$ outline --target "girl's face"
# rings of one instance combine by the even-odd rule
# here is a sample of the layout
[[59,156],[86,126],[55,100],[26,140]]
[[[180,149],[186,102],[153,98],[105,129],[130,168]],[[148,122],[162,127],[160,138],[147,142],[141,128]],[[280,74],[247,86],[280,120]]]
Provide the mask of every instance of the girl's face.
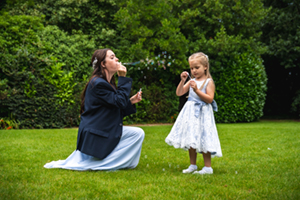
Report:
[[206,67],[205,67],[201,64],[200,63],[198,60],[190,60],[189,62],[191,73],[196,79],[203,78],[201,77],[205,76],[205,70],[208,68]]
[[110,50],[108,50],[106,54],[106,56],[105,61],[107,61],[103,64],[109,73],[112,74],[116,73],[118,71],[119,63],[118,64],[119,59],[115,56],[114,52]]

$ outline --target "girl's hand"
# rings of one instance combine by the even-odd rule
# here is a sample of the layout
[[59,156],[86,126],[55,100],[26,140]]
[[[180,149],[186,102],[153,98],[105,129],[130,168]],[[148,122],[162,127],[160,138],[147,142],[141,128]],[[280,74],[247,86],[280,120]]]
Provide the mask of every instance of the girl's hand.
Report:
[[135,94],[135,95],[130,98],[131,104],[134,104],[140,102],[142,99],[142,91],[139,92]]
[[123,63],[119,63],[118,70],[117,72],[118,76],[124,76],[125,78],[127,71],[126,67],[121,64]]
[[184,71],[185,72],[182,72],[180,76],[181,76],[181,80],[185,82],[188,76],[188,72]]
[[193,80],[191,80],[190,83],[190,87],[192,87],[195,92],[198,88],[197,87],[197,86],[196,82]]

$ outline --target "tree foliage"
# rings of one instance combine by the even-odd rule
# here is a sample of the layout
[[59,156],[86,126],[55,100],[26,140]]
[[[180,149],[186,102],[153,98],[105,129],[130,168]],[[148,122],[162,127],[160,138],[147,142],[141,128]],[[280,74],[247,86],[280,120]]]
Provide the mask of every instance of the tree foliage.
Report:
[[83,34],[87,35],[96,42],[96,46],[102,48],[107,46],[116,47],[114,40],[116,34],[115,27],[114,15],[117,11],[118,7],[115,0],[65,0],[61,1],[45,0],[34,0],[34,4],[32,1],[21,1],[7,0],[8,3],[7,8],[11,15],[20,15],[43,16],[45,17],[44,24],[45,26],[50,25],[55,25],[68,34],[73,34],[73,31],[77,31],[80,30]]
[[[167,52],[174,56],[176,61],[170,68],[170,76],[166,80],[175,80],[170,78],[188,68],[187,57],[193,53],[201,51],[209,55],[212,74],[215,78],[216,86],[216,94],[215,98],[219,104],[223,113],[216,113],[217,121],[222,122],[251,121],[259,119],[263,114],[263,109],[265,100],[266,84],[266,77],[262,61],[258,56],[267,50],[259,40],[262,33],[261,28],[262,22],[269,10],[264,8],[262,2],[258,0],[246,1],[232,1],[228,0],[216,1],[196,1],[188,0],[180,2],[176,1],[139,1],[131,0],[125,2],[115,16],[118,21],[118,28],[121,29],[122,47],[120,54],[125,58],[140,59],[160,51],[167,50]],[[237,69],[236,65],[240,65],[244,71],[241,75],[247,84],[242,91],[231,84],[237,84],[236,78],[240,79],[238,74],[232,71]],[[174,85],[172,90],[175,91],[176,86],[174,82],[165,82],[162,84],[157,80],[156,84],[163,88],[169,88],[169,83]],[[244,75],[253,74],[252,70],[257,70],[257,76],[250,76],[253,80],[243,77]],[[225,90],[223,88],[230,88],[232,94],[238,93],[243,93],[238,96],[234,95],[226,95],[229,89]],[[240,100],[246,102],[242,108],[238,107]],[[233,107],[224,106],[226,102],[232,102]],[[254,112],[250,102],[254,102],[256,111]],[[228,76],[227,72],[231,72],[237,76]],[[255,87],[255,92],[250,91]],[[225,99],[220,97],[225,95]],[[247,100],[243,99],[247,96]],[[249,67],[251,64],[253,68]]]
[[281,60],[280,64],[286,68],[296,67],[300,67],[299,63],[300,45],[300,2],[291,0],[265,0],[265,6],[273,8],[267,17],[266,22],[263,29],[264,33],[262,40],[268,45],[268,55],[276,57]]
[[[15,87],[11,85],[15,78],[11,78],[6,71],[10,70],[8,63],[3,62],[1,70],[6,73],[1,79],[0,86],[9,95],[13,96],[11,88],[22,89],[21,96],[26,96],[28,102],[33,99],[38,100],[37,95],[48,98],[47,103],[57,106],[60,111],[64,109],[72,117],[64,117],[74,119],[77,114],[78,98],[82,85],[88,78],[92,49],[106,47],[111,47],[122,62],[141,62],[136,65],[128,66],[128,75],[134,79],[133,92],[143,88],[143,101],[138,104],[139,112],[134,116],[126,118],[126,122],[171,122],[176,118],[178,101],[175,92],[179,79],[179,73],[189,68],[187,58],[193,53],[201,51],[207,54],[210,59],[211,69],[216,85],[216,100],[222,113],[216,113],[216,119],[220,122],[253,121],[261,117],[265,99],[266,79],[260,55],[266,50],[260,41],[262,23],[269,10],[265,8],[260,0],[221,0],[217,1],[209,0],[185,0],[181,1],[173,0],[123,0],[119,1],[111,0],[73,0],[55,1],[47,0],[21,1],[8,0],[5,9],[9,14],[9,23],[4,21],[11,30],[6,33],[6,29],[2,32],[6,38],[0,40],[3,53],[5,48],[9,47],[4,57],[11,63],[15,60],[20,60],[20,55],[16,52],[22,52],[22,67],[15,70],[20,74],[22,84]],[[19,18],[25,21],[36,19],[39,26],[31,27],[19,25],[12,25],[11,20]],[[28,30],[32,31],[32,38],[27,39],[17,35],[15,40],[9,36],[15,31],[25,35]],[[11,107],[5,110],[1,108],[1,112],[6,113],[10,112],[17,116]],[[242,101],[246,102],[242,108],[236,108]],[[49,91],[40,87],[42,82]],[[28,126],[36,126],[30,122]],[[231,95],[227,94],[229,87]],[[225,102],[231,102],[229,107]],[[7,101],[9,96],[4,95]],[[58,110],[52,110],[54,114]],[[60,125],[69,123],[63,122]]]
[[300,2],[291,0],[264,0],[265,7],[271,7],[271,10],[265,19],[263,29],[262,42],[268,47],[268,51],[263,55],[269,79],[267,104],[265,109],[266,115],[291,115],[297,113],[300,117],[300,62],[299,58],[300,50]]

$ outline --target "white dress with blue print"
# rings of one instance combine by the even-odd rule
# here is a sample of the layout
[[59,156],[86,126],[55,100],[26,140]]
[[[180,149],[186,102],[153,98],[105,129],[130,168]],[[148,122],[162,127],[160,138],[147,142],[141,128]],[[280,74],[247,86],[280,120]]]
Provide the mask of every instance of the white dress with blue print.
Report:
[[[212,105],[201,101],[200,97],[199,97],[190,86],[189,94],[189,98],[182,109],[177,118],[169,134],[165,140],[166,143],[177,148],[181,148],[187,150],[191,148],[196,149],[196,152],[202,153],[203,152],[205,153],[210,152],[212,156],[222,157],[222,153],[219,139],[214,116],[213,109]],[[206,93],[206,89],[208,82],[212,80],[207,78],[205,85],[201,91]],[[193,79],[197,83],[197,87],[200,88],[204,81],[197,81]]]

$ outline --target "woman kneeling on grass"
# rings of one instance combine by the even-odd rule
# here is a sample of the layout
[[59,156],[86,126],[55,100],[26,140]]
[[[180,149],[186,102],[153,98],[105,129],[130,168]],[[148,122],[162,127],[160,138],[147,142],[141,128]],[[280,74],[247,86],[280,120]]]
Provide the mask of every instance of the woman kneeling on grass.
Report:
[[[101,49],[94,52],[91,62],[94,70],[91,77],[82,94],[81,101],[81,121],[79,126],[77,142],[77,149],[65,160],[54,161],[46,164],[44,168],[59,168],[75,170],[114,170],[128,168],[134,168],[138,165],[141,151],[142,143],[144,139],[144,131],[140,128],[123,126],[123,117],[136,112],[135,104],[142,100],[141,91],[129,98],[132,83],[132,79],[126,77],[127,69],[119,61],[112,50],[108,49]],[[114,75],[117,71],[118,77],[118,88],[116,85]]]

